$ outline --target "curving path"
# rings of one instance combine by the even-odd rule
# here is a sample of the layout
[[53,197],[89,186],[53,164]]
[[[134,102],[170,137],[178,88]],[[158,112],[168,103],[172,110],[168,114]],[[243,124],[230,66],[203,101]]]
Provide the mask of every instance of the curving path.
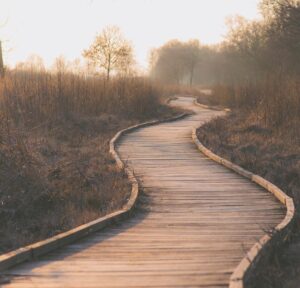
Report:
[[194,111],[195,114],[182,120],[149,127],[138,130],[124,137],[118,149],[122,159],[128,161],[128,165],[133,167],[144,188],[135,216],[122,223],[98,232],[87,238],[49,254],[37,261],[23,264],[7,272],[12,278],[11,283],[3,287],[81,287],[227,287],[230,275],[247,251],[264,233],[263,229],[275,226],[284,216],[284,211],[271,194],[265,191],[249,181],[206,158],[197,149],[191,139],[192,127],[196,127],[222,113],[203,109],[194,105],[191,98],[180,97],[171,103]]

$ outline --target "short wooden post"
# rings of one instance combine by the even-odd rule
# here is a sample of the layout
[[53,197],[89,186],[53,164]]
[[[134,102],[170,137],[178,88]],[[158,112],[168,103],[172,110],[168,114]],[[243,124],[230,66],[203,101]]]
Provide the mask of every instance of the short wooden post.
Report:
[[0,40],[0,77],[3,78],[4,76],[4,66],[3,62],[2,49],[2,45]]

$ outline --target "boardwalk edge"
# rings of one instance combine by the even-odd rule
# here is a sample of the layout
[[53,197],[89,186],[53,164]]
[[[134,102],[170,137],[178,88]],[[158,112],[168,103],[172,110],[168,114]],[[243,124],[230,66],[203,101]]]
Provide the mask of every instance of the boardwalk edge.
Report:
[[[201,143],[198,138],[196,132],[196,128],[193,128],[192,134],[192,138],[198,149],[206,156],[212,160],[222,165],[247,178],[271,193],[286,207],[286,214],[284,219],[275,228],[272,234],[266,234],[255,243],[247,253],[235,269],[230,278],[229,288],[244,288],[244,282],[249,278],[251,271],[255,268],[259,261],[263,256],[268,254],[268,252],[272,246],[290,235],[290,227],[292,226],[295,214],[295,207],[293,199],[287,195],[279,188],[265,179],[246,170],[239,166],[215,154]],[[209,106],[202,107],[202,104],[197,103],[195,99],[195,104],[206,109],[210,109]]]
[[197,99],[194,99],[194,105],[198,106],[204,109],[214,110],[217,111],[221,111],[230,112],[231,110],[232,109],[226,108],[222,108],[214,106],[202,104],[197,101]]
[[119,210],[97,219],[46,239],[17,249],[4,254],[0,255],[0,272],[8,269],[21,263],[34,260],[41,256],[82,238],[96,231],[98,231],[106,227],[111,224],[115,223],[128,217],[134,208],[139,194],[139,184],[135,176],[133,171],[126,166],[116,151],[116,147],[118,142],[122,136],[135,130],[145,127],[167,122],[176,121],[190,115],[190,113],[185,113],[172,117],[166,119],[149,121],[144,123],[138,124],[120,131],[111,139],[109,147],[109,152],[114,159],[119,169],[125,172],[132,186],[130,197],[126,204]]

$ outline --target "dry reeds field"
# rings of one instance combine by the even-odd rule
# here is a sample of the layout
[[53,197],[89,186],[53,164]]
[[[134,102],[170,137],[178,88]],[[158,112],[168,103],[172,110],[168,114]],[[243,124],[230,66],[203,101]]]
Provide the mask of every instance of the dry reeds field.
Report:
[[174,112],[162,104],[160,97],[165,93],[162,88],[143,78],[112,77],[109,81],[100,77],[89,77],[72,73],[7,70],[6,77],[0,83],[0,181],[1,185],[0,202],[1,207],[0,240],[1,253],[69,229],[120,208],[126,202],[131,189],[124,174],[118,171],[108,152],[109,141],[116,132],[129,126],[153,118],[170,116]]

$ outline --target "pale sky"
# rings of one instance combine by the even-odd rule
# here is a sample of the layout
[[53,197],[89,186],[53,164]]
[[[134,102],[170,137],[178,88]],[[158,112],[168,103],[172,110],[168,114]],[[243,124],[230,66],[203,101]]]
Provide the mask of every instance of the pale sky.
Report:
[[32,54],[37,54],[44,58],[46,64],[50,65],[57,56],[64,55],[69,61],[81,56],[82,50],[88,47],[93,40],[97,32],[101,31],[106,25],[116,25],[121,28],[125,36],[133,43],[137,60],[143,67],[147,67],[148,54],[150,49],[161,45],[171,39],[187,40],[193,38],[199,39],[203,44],[213,44],[221,41],[226,32],[225,18],[238,14],[250,19],[258,18],[257,4],[260,0],[0,0],[0,25],[4,23],[0,30],[0,37],[4,42],[5,48],[10,50],[5,55],[6,64],[13,65],[19,61],[23,61]]

